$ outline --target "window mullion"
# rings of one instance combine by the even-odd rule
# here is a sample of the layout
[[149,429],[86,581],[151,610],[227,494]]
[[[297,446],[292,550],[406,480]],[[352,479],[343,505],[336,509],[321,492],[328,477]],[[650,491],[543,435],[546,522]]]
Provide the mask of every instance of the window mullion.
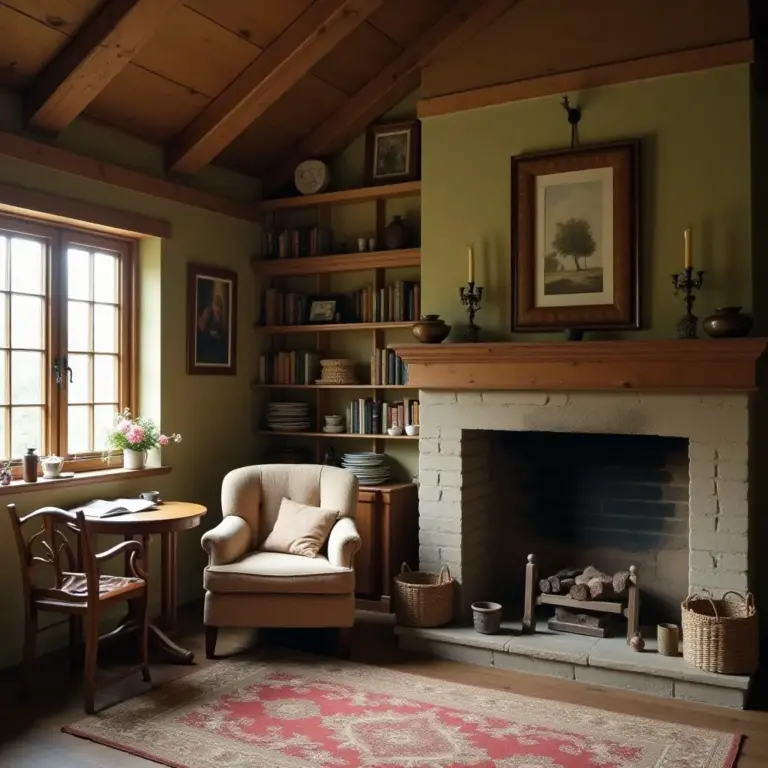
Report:
[[[64,235],[58,234],[53,241],[50,267],[49,294],[49,312],[50,316],[49,331],[49,406],[50,410],[49,429],[51,437],[51,451],[60,456],[66,455],[67,443],[67,313],[66,309],[67,283],[66,252],[68,243]],[[59,372],[63,382],[57,385],[55,380],[54,364],[57,360],[60,367]]]

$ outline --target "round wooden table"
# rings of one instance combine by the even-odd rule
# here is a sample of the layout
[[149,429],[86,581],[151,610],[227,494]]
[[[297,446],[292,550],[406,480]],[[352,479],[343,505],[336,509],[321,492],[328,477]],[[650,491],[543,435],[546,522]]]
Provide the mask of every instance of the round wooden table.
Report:
[[[88,518],[89,530],[94,533],[111,534],[122,534],[127,539],[141,538],[146,554],[142,567],[149,573],[149,548],[151,536],[159,534],[161,538],[161,605],[160,628],[153,620],[149,626],[149,641],[172,660],[190,664],[194,658],[193,653],[178,646],[164,632],[175,630],[178,601],[178,581],[177,536],[179,532],[197,527],[208,510],[204,506],[187,502],[167,501],[159,504],[158,509],[108,518]],[[129,613],[125,621],[105,638],[113,639],[136,631],[138,626],[133,616]]]

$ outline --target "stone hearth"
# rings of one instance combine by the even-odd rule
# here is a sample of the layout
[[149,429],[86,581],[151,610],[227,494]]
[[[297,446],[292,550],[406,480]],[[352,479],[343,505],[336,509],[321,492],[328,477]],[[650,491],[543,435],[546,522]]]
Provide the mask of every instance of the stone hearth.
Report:
[[[766,344],[762,339],[716,345],[711,342],[623,342],[619,343],[455,345],[435,349],[413,346],[395,348],[410,366],[411,381],[421,388],[419,568],[436,572],[446,563],[457,582],[457,624],[467,624],[471,601],[494,598],[488,593],[493,584],[489,553],[509,541],[510,558],[504,576],[519,586],[524,578],[525,530],[515,528],[515,495],[499,496],[493,485],[501,470],[489,457],[489,433],[505,431],[518,433],[514,443],[525,451],[525,433],[558,433],[656,436],[688,441],[687,585],[684,572],[680,590],[708,591],[717,597],[730,590],[747,591],[751,569],[749,538],[749,462],[757,360]],[[456,659],[727,706],[744,707],[750,679],[701,673],[681,658],[664,658],[655,653],[654,629],[646,629],[647,650],[640,654],[628,649],[625,637],[599,639],[540,631],[532,636],[521,636],[510,626],[497,636],[484,636],[465,626],[435,629],[398,628],[402,647]],[[519,620],[523,603],[506,606],[505,618]],[[587,564],[564,562],[562,566]]]

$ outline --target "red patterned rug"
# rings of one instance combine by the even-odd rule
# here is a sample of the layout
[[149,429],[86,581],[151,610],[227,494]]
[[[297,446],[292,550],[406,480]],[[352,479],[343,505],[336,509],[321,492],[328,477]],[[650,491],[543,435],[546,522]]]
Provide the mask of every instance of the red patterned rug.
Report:
[[224,660],[64,728],[66,732],[176,768],[494,768],[732,768],[741,738],[737,735],[639,718],[586,707],[526,697],[495,690],[455,684],[376,667],[311,657]]

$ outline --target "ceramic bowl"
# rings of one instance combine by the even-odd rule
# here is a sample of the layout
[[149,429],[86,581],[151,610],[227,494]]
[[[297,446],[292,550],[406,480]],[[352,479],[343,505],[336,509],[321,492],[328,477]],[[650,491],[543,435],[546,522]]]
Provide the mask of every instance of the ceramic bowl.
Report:
[[326,415],[325,418],[326,424],[329,426],[340,426],[343,421],[343,416],[339,415]]
[[391,436],[399,436],[403,434],[402,428],[398,426],[394,426],[387,429],[388,433]]
[[406,434],[410,436],[418,436],[420,429],[419,425],[406,425],[405,430]]

